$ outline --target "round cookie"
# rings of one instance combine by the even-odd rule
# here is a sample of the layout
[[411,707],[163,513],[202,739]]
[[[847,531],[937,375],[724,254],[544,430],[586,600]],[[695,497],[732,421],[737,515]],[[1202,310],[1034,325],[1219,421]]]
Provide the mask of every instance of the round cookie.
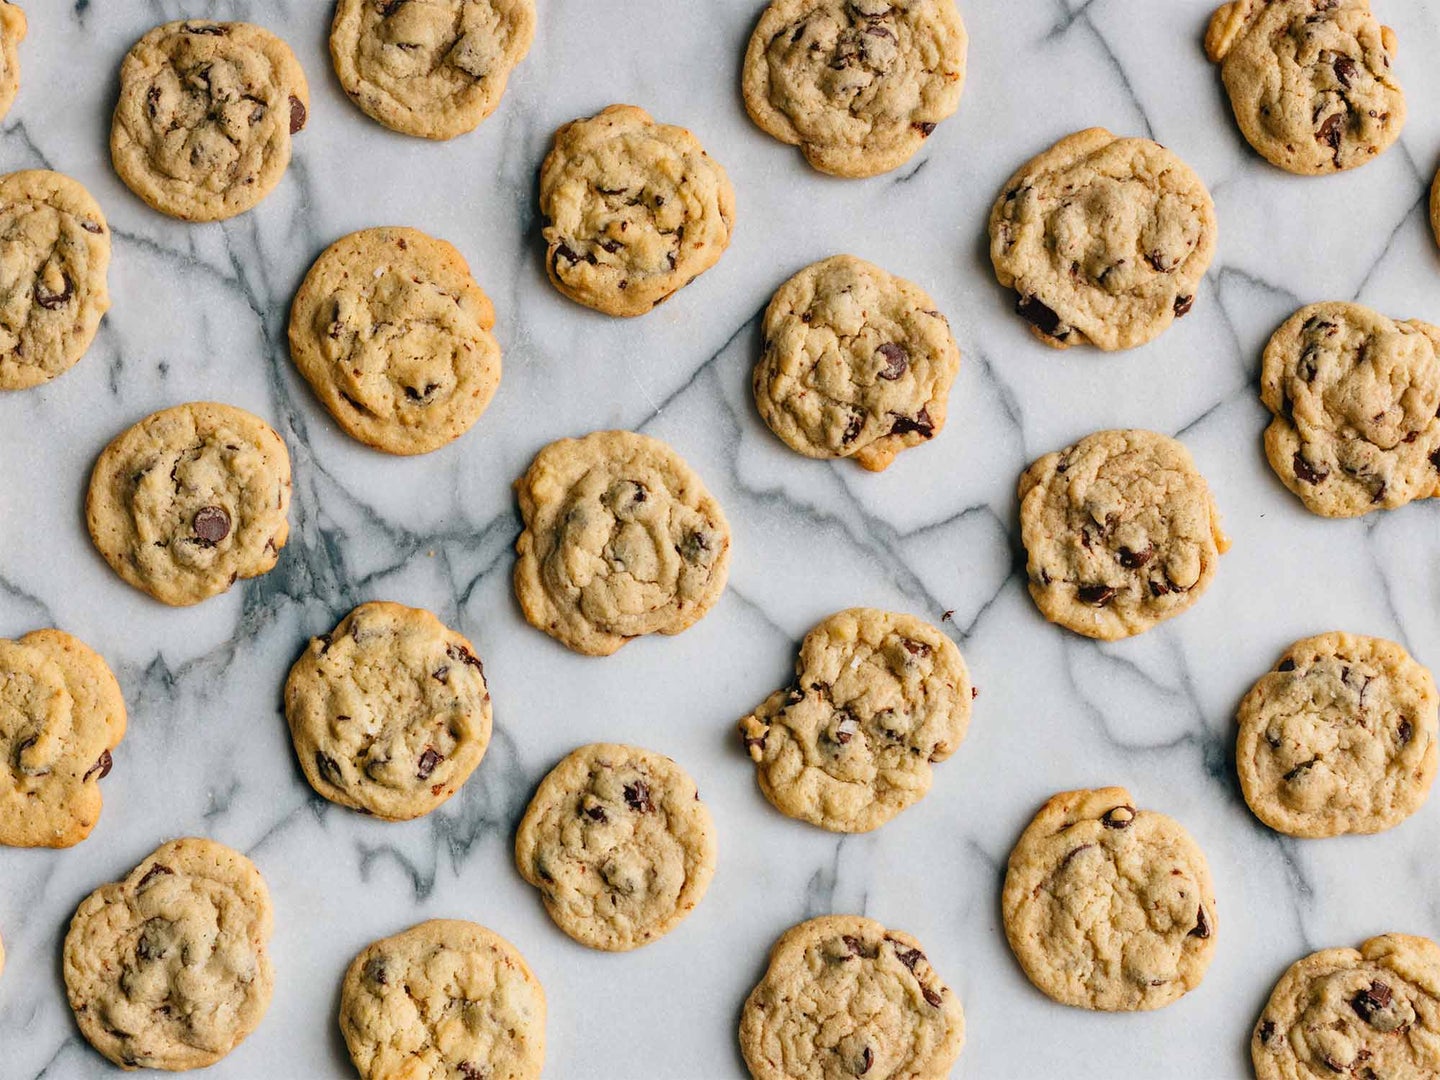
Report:
[[1274,416],[1264,435],[1267,456],[1278,477],[1312,512],[1328,517],[1352,517],[1440,494],[1440,328],[1417,320],[1399,323],[1356,303],[1326,302],[1302,307],[1276,331],[1265,349],[1261,377],[1261,399]]
[[70,369],[84,354],[95,337],[101,319],[110,306],[107,278],[111,248],[109,227],[99,206],[81,184],[56,172],[29,170],[0,176],[0,252],[4,256],[0,275],[0,390],[18,390],[42,384]]
[[734,191],[724,169],[706,153],[694,135],[684,128],[656,123],[643,109],[628,105],[612,105],[593,117],[572,121],[558,130],[540,173],[540,200],[548,277],[559,291],[576,302],[613,316],[636,316],[648,312],[716,263],[728,246],[735,221]]
[[808,920],[790,929],[773,945],[766,974],[750,993],[742,1012],[739,1035],[743,1055],[753,1080],[827,1080],[855,1076],[944,1080],[960,1054],[964,1040],[964,1014],[957,996],[940,979],[914,938],[865,917],[833,915]]
[[866,832],[879,827],[922,798],[932,784],[931,764],[947,759],[964,739],[970,719],[974,691],[963,658],[953,641],[935,627],[913,616],[857,607],[832,615],[813,628],[802,642],[793,685],[777,691],[738,724],[742,739],[757,768],[757,779],[766,798],[784,814],[835,832]]
[[69,1001],[83,1036],[107,1059],[125,1068],[152,1068],[175,1071],[203,1068],[222,1059],[260,1025],[273,993],[273,969],[266,949],[274,921],[268,891],[257,869],[244,855],[209,839],[185,838],[167,842],[140,863],[123,881],[98,888],[77,908],[64,943],[63,970]]
[[1219,8],[1212,16],[1204,42],[1209,60],[1221,64],[1221,73],[1239,128],[1253,148],[1271,163],[1294,174],[1311,175],[1331,173],[1366,164],[1398,138],[1406,117],[1405,98],[1390,66],[1398,43],[1392,29],[1378,25],[1367,0],[1236,0]]
[[715,870],[716,844],[713,822],[692,778],[670,758],[636,747],[601,743],[580,747],[567,756],[542,780],[519,827],[516,840],[516,863],[522,877],[540,890],[547,911],[559,927],[576,941],[595,949],[622,952],[656,940],[675,928],[702,900]]
[[297,58],[285,42],[261,27],[239,22],[179,21],[156,26],[134,45],[121,65],[119,96],[113,118],[110,145],[115,171],[131,190],[154,209],[185,221],[206,222],[227,219],[254,207],[276,187],[289,164],[292,136],[305,126],[309,105],[308,85]]
[[8,0],[0,0],[0,121],[6,116],[18,91],[20,76],[20,69],[18,57],[18,45],[25,38],[27,31],[27,21],[22,9]]
[[263,420],[235,407],[213,403],[188,403],[157,412],[118,435],[100,455],[92,473],[86,507],[89,532],[100,553],[125,582],[172,606],[187,606],[227,591],[238,578],[251,578],[272,570],[287,539],[291,483],[289,455],[280,436]]
[[470,921],[433,919],[367,946],[352,962],[342,983],[339,1022],[352,1059],[364,1080],[539,1080],[544,1058],[546,1007],[543,989],[519,952],[499,935]]
[[533,0],[406,0],[377,3],[373,0],[338,0],[331,28],[330,51],[337,76],[346,93],[366,114],[396,132],[443,141],[473,130],[496,109],[512,70],[527,54],[533,38],[536,18]]
[[911,0],[899,5],[886,0],[774,0],[763,13],[751,37],[744,61],[742,88],[747,111],[757,126],[781,142],[799,146],[812,168],[847,179],[869,177],[903,166],[920,148],[936,126],[958,109],[966,70],[967,34],[953,0]]
[[761,416],[780,439],[797,452],[813,458],[852,458],[871,471],[884,470],[901,450],[929,441],[944,426],[949,392],[960,365],[960,355],[946,320],[926,293],[917,286],[863,260],[841,254],[810,265],[792,277],[775,293],[764,315],[762,352],[753,374],[753,392]]
[[1108,352],[1149,343],[1189,310],[1215,251],[1218,226],[1212,199],[1199,177],[1173,153],[1149,139],[1118,137],[1098,127],[1068,136],[1023,166],[1006,184],[990,215],[991,259],[1000,284],[1018,293],[1017,310],[1041,342],[1059,349],[1088,343]]
[[1095,1010],[1143,1012],[1168,1005],[1199,985],[1214,955],[1216,940],[1216,904],[1206,858],[1181,825],[1163,814],[1137,810],[1125,788],[1064,792],[1051,798],[1025,829],[1010,856],[1002,897],[1003,922],[1010,946],[1032,984],[1059,1003]]
[[650,437],[626,431],[603,431],[546,445],[515,485],[525,528],[516,544],[515,592],[528,621],[571,649],[589,655],[610,655],[636,635],[680,633],[702,618],[722,594],[728,576],[731,536],[725,516],[698,476],[668,445]]
[[1219,556],[1230,547],[1207,485],[1184,446],[1174,439],[1147,430],[1101,430],[1034,462],[1019,479],[1020,517],[1031,597],[1048,620],[1089,637],[1113,641],[1138,634],[1186,610],[1198,600],[1213,579]]

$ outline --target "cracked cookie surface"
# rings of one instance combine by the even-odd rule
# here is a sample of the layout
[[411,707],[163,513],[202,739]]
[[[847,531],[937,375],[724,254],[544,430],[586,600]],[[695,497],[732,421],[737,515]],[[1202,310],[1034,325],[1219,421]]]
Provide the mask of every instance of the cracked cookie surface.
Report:
[[22,8],[5,0],[0,0],[0,120],[3,120],[12,105],[19,88],[20,70],[18,55],[18,45],[26,37],[27,21]]

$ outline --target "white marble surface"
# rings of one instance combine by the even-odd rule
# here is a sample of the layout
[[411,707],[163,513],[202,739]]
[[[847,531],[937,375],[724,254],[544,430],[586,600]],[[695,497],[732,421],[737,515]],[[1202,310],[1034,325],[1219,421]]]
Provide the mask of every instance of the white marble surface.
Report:
[[[1262,163],[1240,140],[1200,42],[1211,0],[963,0],[972,40],[964,101],[908,168],[867,182],[827,180],[749,124],[738,96],[738,66],[759,0],[542,0],[537,40],[497,113],[473,134],[439,145],[387,133],[345,101],[327,60],[328,0],[29,0],[22,92],[0,135],[0,171],[45,166],[76,176],[97,196],[114,225],[113,309],[80,366],[48,387],[0,397],[0,636],[55,623],[102,650],[119,674],[132,714],[93,837],[68,852],[0,850],[0,927],[10,956],[0,987],[0,1077],[57,1079],[108,1074],[72,1024],[60,976],[60,939],[78,900],[175,834],[206,834],[248,852],[268,879],[276,906],[276,998],[260,1030],[207,1075],[223,1078],[352,1076],[334,1018],[342,969],[361,945],[429,916],[464,916],[496,929],[525,952],[549,995],[547,1078],[701,1080],[745,1075],[734,1035],[740,1006],[781,930],[819,912],[861,912],[914,933],[965,1003],[970,1039],[954,1075],[988,1080],[1248,1077],[1248,1032],[1276,977],[1299,954],[1391,929],[1440,936],[1435,870],[1440,802],[1380,837],[1309,842],[1280,839],[1246,812],[1230,764],[1233,711],[1245,688],[1293,638],[1332,627],[1393,637],[1440,665],[1440,502],[1347,522],[1309,517],[1268,471],[1260,447],[1257,356],[1270,331],[1302,301],[1355,298],[1392,314],[1440,321],[1440,261],[1421,202],[1440,149],[1440,9],[1425,0],[1375,0],[1400,39],[1398,70],[1412,107],[1402,142],[1372,165],[1336,179],[1294,179]],[[1068,131],[1095,124],[1157,138],[1183,155],[1211,186],[1221,218],[1219,254],[1191,315],[1151,346],[1116,356],[1047,350],[1030,339],[989,270],[984,230],[989,203],[1014,167]],[[518,522],[509,484],[545,441],[606,426],[638,428],[670,441],[704,476],[734,523],[731,587],[707,619],[679,638],[641,641],[602,661],[574,656],[523,623],[508,583]],[[1209,855],[1220,903],[1218,955],[1202,987],[1162,1013],[1107,1017],[1059,1007],[1030,987],[1006,948],[997,906],[1005,856],[1035,807],[1057,789],[1118,783],[1185,823]],[[761,799],[732,722],[787,677],[798,638],[823,615],[856,603],[955,616],[951,626],[981,689],[970,734],[923,802],[874,834],[845,839],[784,819]],[[314,256],[341,233],[382,222],[416,226],[456,242],[495,301],[506,370],[497,399],[474,431],[445,450],[414,461],[376,455],[341,435],[292,369],[283,340],[289,298]],[[303,642],[368,597],[428,606],[476,641],[497,702],[495,741],[464,792],[432,816],[401,826],[370,821],[314,797],[294,765],[279,688]],[[1103,647],[1046,624],[1024,592],[1013,485],[1028,460],[1096,428],[1141,425],[1181,435],[1211,481],[1235,544],[1210,592],[1191,612],[1136,640]],[[759,314],[773,288],[808,260],[846,250],[925,284],[953,323],[965,355],[944,435],[877,476],[792,455],[759,422],[747,394]],[[80,508],[92,458],[118,430],[154,409],[192,399],[222,399],[267,416],[290,442],[296,477],[291,539],[275,572],[195,609],[167,610],[118,581],[89,544]],[[105,146],[121,55],[154,22],[201,14],[261,22],[292,42],[310,77],[314,107],[287,177],[259,209],[223,225],[188,226],[150,212],[112,175]],[[664,941],[623,956],[585,951],[554,928],[510,861],[512,833],[535,782],[569,748],[596,739],[631,741],[672,754],[695,774],[720,826],[720,868],[705,903]],[[736,183],[739,229],[723,261],[671,303],[639,321],[613,321],[566,302],[545,282],[534,203],[536,170],[556,125],[621,100],[693,128]]]

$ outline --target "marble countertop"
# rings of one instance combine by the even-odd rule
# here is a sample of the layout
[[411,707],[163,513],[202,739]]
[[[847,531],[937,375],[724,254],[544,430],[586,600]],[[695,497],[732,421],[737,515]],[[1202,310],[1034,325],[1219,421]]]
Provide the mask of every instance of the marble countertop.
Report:
[[[549,996],[547,1078],[695,1080],[744,1076],[735,1034],[740,1007],[781,930],[821,912],[860,912],[913,933],[965,1004],[969,1040],[954,1076],[989,1080],[1249,1077],[1248,1032],[1276,977],[1302,953],[1393,929],[1439,937],[1440,800],[1381,836],[1304,842],[1279,837],[1249,815],[1230,763],[1234,709],[1251,682],[1294,638],[1333,628],[1389,636],[1440,666],[1440,502],[1344,522],[1311,517],[1272,475],[1261,452],[1258,354],[1275,325],[1303,302],[1353,298],[1393,315],[1440,321],[1440,260],[1422,202],[1440,150],[1440,10],[1424,0],[1375,0],[1400,42],[1397,70],[1412,106],[1402,141],[1370,166],[1332,179],[1295,179],[1265,164],[1242,142],[1200,43],[1212,0],[962,0],[972,45],[962,106],[906,168],[866,182],[826,179],[748,122],[739,97],[739,64],[760,0],[541,0],[537,38],[498,111],[474,133],[440,145],[388,133],[347,102],[329,67],[327,0],[29,0],[21,93],[0,134],[0,171],[46,166],[76,176],[100,200],[114,228],[113,305],[87,358],[47,387],[0,396],[0,637],[57,624],[103,652],[117,672],[131,711],[94,835],[67,852],[0,850],[0,922],[9,958],[0,986],[0,1078],[108,1076],[73,1024],[60,975],[60,941],[76,903],[173,835],[205,834],[247,852],[265,874],[276,904],[274,1003],[258,1032],[207,1074],[219,1080],[353,1076],[335,1020],[341,972],[363,944],[431,916],[469,917],[522,949]],[[1220,216],[1219,252],[1192,314],[1150,346],[1118,355],[1045,349],[1029,336],[990,271],[984,225],[991,201],[1012,169],[1066,133],[1092,124],[1156,138],[1183,156],[1210,185]],[[602,661],[574,655],[524,623],[509,586],[518,517],[509,485],[546,441],[615,425],[665,438],[696,468],[726,509],[735,533],[731,586],[709,616],[681,637],[641,641]],[[1201,988],[1160,1013],[1101,1016],[1055,1005],[1029,985],[1008,950],[999,921],[999,888],[1009,848],[1038,805],[1057,789],[1110,784],[1180,819],[1207,852],[1219,899],[1218,954]],[[732,724],[788,676],[800,636],[825,614],[854,604],[890,607],[949,622],[981,690],[969,735],[925,800],[873,834],[844,838],[783,818],[761,798]],[[375,454],[342,435],[290,365],[284,331],[290,297],[318,251],[343,233],[374,224],[410,224],[456,243],[495,302],[506,370],[496,401],[468,437],[419,460]],[[495,694],[495,739],[469,785],[435,814],[404,825],[371,821],[315,797],[296,767],[279,701],[284,676],[306,639],[371,597],[428,607],[476,642]],[[1183,437],[1212,485],[1234,544],[1209,592],[1190,612],[1135,640],[1103,646],[1046,624],[1025,592],[1013,485],[1032,457],[1106,426],[1146,426]],[[943,435],[879,475],[799,458],[767,432],[748,396],[760,314],[773,289],[802,264],[839,251],[863,256],[925,285],[951,320],[965,357]],[[227,401],[267,417],[288,440],[296,470],[291,538],[275,571],[193,609],[168,610],[120,582],[89,544],[81,508],[91,462],[110,437],[151,410],[196,398]],[[152,213],[112,175],[106,145],[120,57],[154,22],[200,14],[261,22],[292,43],[312,83],[312,117],[279,190],[253,211],[222,225],[191,226]],[[545,282],[535,207],[536,172],[555,126],[620,100],[694,129],[737,187],[738,231],[725,258],[671,303],[636,321],[611,320],[565,301]],[[673,755],[695,775],[719,826],[720,867],[705,902],[665,940],[621,956],[587,951],[556,930],[511,863],[512,832],[538,778],[577,743],[629,741]]]

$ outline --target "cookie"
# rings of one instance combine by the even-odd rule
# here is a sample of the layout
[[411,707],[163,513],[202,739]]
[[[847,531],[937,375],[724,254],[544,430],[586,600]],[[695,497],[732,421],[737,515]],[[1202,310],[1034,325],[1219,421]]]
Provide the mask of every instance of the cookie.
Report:
[[830,616],[806,634],[797,660],[795,682],[773,694],[738,725],[765,797],[784,814],[835,832],[873,831],[925,796],[932,783],[931,763],[946,760],[963,741],[970,719],[973,690],[964,660],[955,644],[937,628],[913,616],[857,607]]
[[1088,343],[1106,351],[1129,349],[1151,341],[1189,311],[1215,251],[1218,225],[1213,202],[1201,179],[1173,153],[1149,139],[1118,137],[1098,127],[1068,136],[1023,166],[1006,184],[990,215],[991,259],[1000,284],[1018,293],[1017,310],[1040,341],[1057,349]]
[[1405,98],[1390,65],[1398,43],[1392,29],[1378,25],[1367,0],[1235,0],[1219,8],[1212,16],[1204,42],[1209,60],[1221,64],[1221,73],[1239,128],[1252,147],[1269,162],[1292,173],[1315,176],[1354,168],[1370,161],[1398,138],[1406,117]]
[[544,1055],[546,1007],[543,989],[519,952],[499,935],[470,921],[433,919],[367,946],[352,962],[342,983],[339,1022],[352,1059],[363,1080],[535,1080],[541,1076]]
[[157,412],[117,436],[101,454],[92,473],[85,510],[90,534],[101,555],[127,583],[172,606],[187,606],[227,591],[237,579],[254,577],[272,570],[287,539],[291,480],[289,456],[282,438],[263,420],[235,407],[213,403],[188,403]]
[[206,222],[227,219],[254,207],[276,187],[290,162],[292,136],[305,127],[309,106],[308,85],[297,58],[285,42],[261,27],[239,22],[177,21],[152,28],[128,53],[121,66],[119,96],[113,119],[110,144],[115,171],[135,194],[159,212],[187,221]]
[[754,1080],[829,1080],[854,1076],[939,1080],[948,1077],[964,1043],[964,1014],[957,996],[942,982],[913,937],[861,916],[832,915],[808,920],[788,930],[771,949],[768,970],[749,995],[742,1012],[739,1035],[743,1056]]
[[731,537],[725,516],[698,476],[666,443],[629,431],[605,431],[549,444],[515,485],[525,528],[517,541],[515,592],[528,621],[571,649],[589,655],[611,655],[633,637],[654,633],[677,634],[699,621],[718,600],[728,577]]
[[0,0],[0,121],[6,116],[18,91],[20,76],[20,69],[18,57],[18,45],[25,38],[27,31],[27,21],[23,11],[19,6],[6,0]]
[[0,264],[0,390],[18,390],[42,384],[70,369],[88,349],[110,304],[107,279],[111,247],[109,227],[99,206],[81,184],[56,172],[32,170],[0,175]]
[[78,906],[64,943],[63,970],[69,1001],[83,1036],[104,1056],[121,1067],[180,1071],[206,1067],[222,1059],[256,1029],[266,1013],[273,991],[273,968],[266,949],[274,918],[267,888],[256,867],[243,854],[208,839],[186,838],[167,842],[140,863],[123,881],[98,888]]
[[670,758],[636,747],[602,743],[580,747],[560,762],[541,782],[520,825],[516,840],[516,863],[522,877],[540,890],[547,912],[564,933],[590,948],[612,951],[630,950],[662,937],[680,923],[703,899],[717,863],[713,821],[691,777]]
[[777,141],[798,146],[811,166],[822,172],[846,178],[865,178],[892,170],[910,160],[937,126],[958,109],[966,71],[967,34],[954,0],[907,0],[899,5],[886,0],[772,0],[754,29],[744,60],[742,88],[746,109],[754,123]]
[[684,128],[656,123],[643,109],[628,105],[612,105],[594,117],[575,120],[558,129],[540,173],[540,199],[548,274],[556,289],[574,301],[613,316],[638,316],[651,310],[715,264],[729,244],[735,220],[734,191],[723,167],[706,153],[694,135]]
[[762,418],[783,442],[808,458],[851,458],[872,471],[884,470],[901,450],[929,441],[944,427],[949,391],[960,366],[960,354],[946,320],[923,289],[861,259],[842,254],[801,269],[775,293],[764,315],[762,352],[753,374],[754,396]]
[[1440,494],[1440,328],[1417,320],[1397,322],[1358,304],[1326,301],[1301,308],[1276,331],[1265,349],[1261,377],[1261,399],[1274,416],[1264,435],[1267,456],[1278,477],[1312,512],[1328,517],[1352,517]]
[[1060,793],[1051,798],[1028,825],[1010,855],[1002,897],[1002,916],[1009,944],[1032,984],[1057,1002],[1096,1011],[1142,1011],[1165,1007],[1199,985],[1214,955],[1217,924],[1214,892],[1205,856],[1181,825],[1163,814],[1135,809],[1131,795],[1121,787]]

